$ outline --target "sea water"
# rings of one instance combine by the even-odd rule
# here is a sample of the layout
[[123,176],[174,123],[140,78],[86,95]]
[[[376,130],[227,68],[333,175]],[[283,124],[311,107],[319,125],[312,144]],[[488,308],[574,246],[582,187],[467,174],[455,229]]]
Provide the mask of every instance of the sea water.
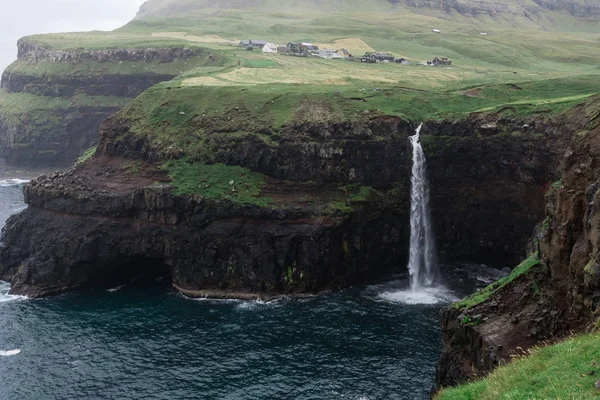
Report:
[[[434,293],[423,302],[403,299],[401,294],[409,282],[408,273],[380,283],[307,299],[283,299],[271,302],[193,300],[177,294],[164,282],[134,282],[112,290],[93,290],[37,300],[8,295],[9,285],[0,282],[0,399],[408,399],[427,399],[433,383],[435,366],[440,353],[439,308],[497,276],[495,270],[467,264],[443,266],[445,283],[453,289]],[[28,180],[26,174],[0,177],[0,228],[9,215],[24,209],[20,180]]]

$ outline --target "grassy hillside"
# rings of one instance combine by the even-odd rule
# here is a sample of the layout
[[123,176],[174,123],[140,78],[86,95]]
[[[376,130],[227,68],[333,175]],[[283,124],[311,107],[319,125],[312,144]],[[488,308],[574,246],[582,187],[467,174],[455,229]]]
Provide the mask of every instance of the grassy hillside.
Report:
[[[174,126],[188,118],[204,116],[221,127],[224,115],[237,107],[245,110],[237,125],[226,127],[228,132],[245,131],[262,126],[276,130],[298,119],[307,104],[326,104],[327,111],[317,117],[329,121],[350,120],[385,114],[416,120],[464,117],[472,112],[554,115],[600,93],[600,26],[592,17],[585,21],[563,11],[542,10],[525,18],[511,11],[514,5],[527,3],[506,0],[510,7],[502,12],[473,14],[435,8],[415,10],[402,2],[352,0],[325,13],[321,10],[341,2],[285,2],[285,6],[270,1],[163,1],[148,1],[138,19],[113,32],[91,32],[29,36],[23,40],[51,49],[77,51],[123,48],[180,47],[201,49],[201,57],[169,63],[139,61],[135,62],[83,61],[68,63],[23,59],[10,66],[8,71],[47,79],[96,75],[134,75],[142,73],[180,74],[173,81],[157,85],[142,96],[126,112],[148,115],[159,109],[171,119],[170,111],[184,109],[186,118],[175,117]],[[252,52],[237,47],[240,39],[265,39],[279,45],[292,41],[311,41],[322,48],[345,49],[358,56],[368,51],[385,51],[408,60],[410,65],[376,64]],[[140,127],[139,131],[153,135],[156,142],[190,146],[189,139],[170,135],[168,127],[159,129]],[[15,110],[14,101],[5,99],[0,108],[6,120],[11,115],[27,115]],[[422,64],[435,57],[449,57],[453,62],[451,66],[430,67]],[[202,139],[192,149],[205,149]],[[531,0],[531,8],[542,9]],[[482,7],[491,2],[478,2]]]
[[594,17],[600,16],[600,5],[594,0],[485,0],[471,1],[449,0],[346,0],[342,2],[330,0],[219,0],[149,0],[141,8],[136,19],[142,19],[189,14],[204,10],[276,10],[277,12],[294,14],[312,12],[323,13],[356,11],[360,12],[413,13],[435,16],[444,19],[472,23],[476,21],[486,25],[492,22],[500,22],[510,26],[538,25],[546,29],[551,29],[564,24],[569,20],[594,24]]
[[593,386],[599,378],[600,342],[600,333],[571,339],[559,344],[533,350],[529,356],[517,359],[510,364],[499,368],[488,377],[456,388],[444,390],[434,398],[437,400],[460,400],[545,399],[593,399],[598,398],[598,390]]

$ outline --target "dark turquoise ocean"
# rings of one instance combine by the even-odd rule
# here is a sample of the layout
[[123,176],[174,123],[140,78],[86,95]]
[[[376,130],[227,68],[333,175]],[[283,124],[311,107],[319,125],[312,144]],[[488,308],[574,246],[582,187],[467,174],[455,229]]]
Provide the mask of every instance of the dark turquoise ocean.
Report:
[[[442,267],[446,284],[452,291],[439,288],[416,297],[402,291],[408,284],[405,276],[391,277],[389,282],[352,288],[341,292],[305,299],[282,299],[274,302],[192,300],[175,293],[166,282],[138,280],[119,288],[76,293],[40,300],[32,300],[8,295],[9,284],[0,282],[0,399],[370,399],[427,399],[433,383],[435,367],[441,348],[438,312],[444,304],[498,277],[498,271],[480,266],[455,264]],[[24,208],[20,185],[23,175],[10,177],[0,175],[0,227],[8,216]]]

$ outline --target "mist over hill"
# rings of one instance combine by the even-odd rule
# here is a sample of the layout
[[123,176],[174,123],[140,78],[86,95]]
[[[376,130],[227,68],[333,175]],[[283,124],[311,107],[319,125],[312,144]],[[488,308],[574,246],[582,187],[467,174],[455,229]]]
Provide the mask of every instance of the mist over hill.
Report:
[[171,16],[206,9],[218,9],[265,10],[275,12],[302,10],[310,10],[315,12],[348,11],[389,11],[407,9],[418,13],[443,12],[450,18],[454,14],[472,17],[496,16],[500,15],[513,16],[535,20],[549,16],[558,17],[562,14],[567,14],[575,17],[596,20],[600,17],[600,2],[596,0],[344,0],[241,0],[149,0],[141,8],[137,16],[138,19]]

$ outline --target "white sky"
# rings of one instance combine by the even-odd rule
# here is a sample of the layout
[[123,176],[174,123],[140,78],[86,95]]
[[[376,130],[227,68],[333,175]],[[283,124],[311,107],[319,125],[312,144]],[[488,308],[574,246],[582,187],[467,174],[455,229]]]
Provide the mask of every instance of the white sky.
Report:
[[27,35],[39,33],[102,30],[113,30],[127,23],[134,17],[144,0],[0,0],[0,72],[16,58],[16,44],[18,39]]

